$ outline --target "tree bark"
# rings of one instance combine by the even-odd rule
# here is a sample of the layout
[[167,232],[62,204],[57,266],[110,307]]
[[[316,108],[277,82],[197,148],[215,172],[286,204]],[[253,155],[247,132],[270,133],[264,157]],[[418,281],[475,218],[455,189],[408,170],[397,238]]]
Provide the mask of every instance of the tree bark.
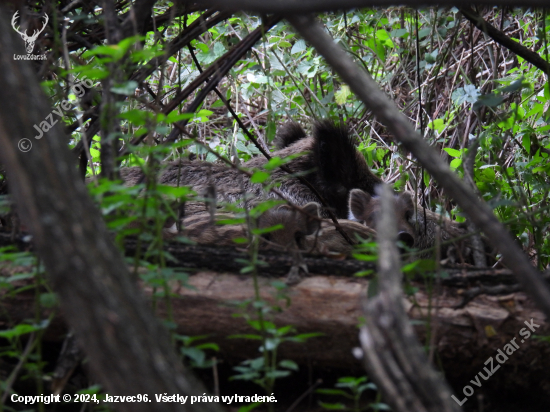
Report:
[[[90,365],[109,394],[124,395],[149,394],[150,403],[116,404],[120,410],[145,411],[190,410],[211,411],[218,410],[217,404],[198,404],[184,406],[176,403],[157,403],[153,394],[173,394],[198,395],[204,392],[202,386],[188,373],[184,374],[180,360],[176,355],[165,330],[145,305],[140,292],[130,278],[123,259],[110,239],[101,215],[88,197],[85,186],[79,179],[60,124],[52,113],[29,61],[14,60],[14,54],[25,54],[21,41],[10,26],[11,13],[3,5],[0,9],[0,75],[0,101],[7,102],[0,114],[0,159],[8,174],[12,194],[22,217],[30,226],[37,252],[47,268],[53,288],[58,294],[66,318],[90,360]],[[52,123],[53,127],[39,139],[33,124]]]
[[451,391],[446,381],[441,378],[430,363],[427,356],[415,335],[402,301],[403,294],[401,264],[397,247],[397,228],[391,188],[383,184],[380,188],[381,213],[376,225],[379,255],[378,264],[379,291],[371,300],[363,298],[363,311],[365,318],[365,323],[362,327],[359,335],[363,352],[363,362],[366,370],[383,394],[383,398],[395,412],[407,412],[412,410],[420,412],[455,412],[461,410],[451,398]]

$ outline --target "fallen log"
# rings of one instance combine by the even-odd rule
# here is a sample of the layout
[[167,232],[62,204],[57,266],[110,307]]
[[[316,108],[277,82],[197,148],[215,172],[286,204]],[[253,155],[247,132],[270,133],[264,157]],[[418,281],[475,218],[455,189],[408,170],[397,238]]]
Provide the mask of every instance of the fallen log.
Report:
[[[166,242],[164,250],[174,258],[167,260],[167,266],[191,269],[224,272],[239,273],[243,266],[242,261],[250,258],[248,254],[244,248],[221,247],[204,245],[192,245],[175,242]],[[517,285],[516,279],[508,269],[461,267],[445,267],[441,271],[441,282],[445,285],[459,287],[467,287],[480,283],[485,286],[498,285]],[[320,275],[347,276],[354,276],[359,272],[374,271],[375,263],[337,257],[333,258],[318,256],[311,256],[304,254],[300,262],[307,266],[309,273]],[[260,274],[266,277],[277,277],[287,275],[296,262],[288,254],[267,250],[263,250],[259,252]],[[14,237],[9,233],[0,231],[0,247],[7,246],[15,246],[20,250],[33,251],[32,238],[27,234],[21,234]],[[124,244],[126,256],[132,257],[136,255],[138,241],[134,238],[127,238]],[[148,245],[141,244],[141,256]]]
[[[550,394],[550,381],[546,372],[550,366],[550,346],[532,335],[544,335],[550,331],[542,313],[524,293],[517,290],[515,279],[506,269],[444,269],[446,275],[432,285],[430,280],[411,279],[407,283],[410,294],[404,297],[404,304],[421,342],[425,343],[428,351],[432,350],[450,383],[460,389],[484,369],[486,360],[493,358],[514,338],[519,347],[501,367],[500,371],[483,384],[484,391],[499,388],[528,388]],[[261,268],[258,280],[262,298],[272,306],[271,318],[278,326],[293,325],[297,333],[322,333],[304,343],[287,342],[281,345],[278,352],[281,359],[291,359],[302,365],[343,369],[349,372],[362,373],[362,367],[351,353],[358,345],[358,326],[361,322],[360,298],[366,294],[370,282],[369,278],[352,276],[357,269],[364,270],[364,262],[331,260],[335,266],[342,264],[341,276],[315,274],[311,268],[331,264],[330,258],[311,258],[310,274],[295,286],[289,287],[283,293],[272,285],[274,281],[282,282],[293,262],[289,257],[262,253],[260,257],[271,264]],[[236,363],[257,353],[258,341],[230,338],[231,335],[251,333],[251,329],[242,318],[232,316],[241,310],[236,303],[254,300],[254,282],[251,276],[222,271],[222,267],[241,268],[235,259],[247,257],[242,251],[196,246],[170,245],[168,250],[179,260],[171,263],[185,268],[194,267],[186,285],[170,281],[170,308],[177,333],[190,336],[207,335],[206,341],[218,343],[221,352],[215,355],[228,363]],[[5,289],[0,292],[0,328],[7,328],[34,316],[35,295],[32,289],[13,295]],[[44,338],[60,342],[66,332],[61,316],[55,316]],[[155,307],[160,318],[168,314],[164,299],[157,299]],[[154,292],[151,286],[143,284],[144,293],[151,299]],[[200,267],[215,267],[218,271],[196,269]],[[529,338],[520,335],[522,330],[531,332]],[[218,257],[214,260],[211,249],[217,249]],[[19,281],[21,287],[29,284],[29,280]],[[46,310],[41,317],[49,316]]]
[[[442,285],[437,293],[429,294],[423,284],[415,282],[411,285],[418,290],[412,295],[404,298],[405,306],[422,343],[431,338],[449,381],[466,382],[482,369],[485,361],[514,337],[520,342],[520,332],[532,318],[537,326],[535,333],[541,336],[549,331],[543,315],[522,291],[500,296],[477,296],[463,308],[455,309],[462,301],[463,290]],[[322,333],[320,337],[312,338],[305,343],[284,343],[278,351],[282,359],[292,359],[299,363],[361,371],[361,366],[351,353],[358,345],[358,327],[361,315],[358,299],[365,294],[369,283],[367,279],[311,275],[286,291],[289,300],[277,299],[277,289],[271,285],[273,278],[259,277],[261,297],[279,309],[272,318],[278,326],[293,325],[298,333]],[[239,311],[235,302],[251,301],[254,297],[254,283],[251,276],[201,271],[189,277],[188,285],[172,284],[171,311],[178,333],[189,336],[208,335],[207,341],[220,344],[220,357],[232,363],[248,358],[257,351],[258,342],[239,339],[230,339],[230,335],[252,333],[243,318],[232,316]],[[545,371],[550,367],[550,346],[531,337],[518,344],[519,348],[503,367],[503,371],[489,383],[496,385],[503,381],[510,385],[538,385],[550,390],[550,382]],[[34,316],[35,292],[31,289],[14,295],[9,294],[4,290],[1,294],[0,328],[7,328]],[[56,316],[45,336],[46,340],[61,340],[65,331],[61,317]],[[165,317],[167,312],[163,299],[157,301],[157,310],[159,317]],[[149,285],[142,289],[150,297],[154,291]]]

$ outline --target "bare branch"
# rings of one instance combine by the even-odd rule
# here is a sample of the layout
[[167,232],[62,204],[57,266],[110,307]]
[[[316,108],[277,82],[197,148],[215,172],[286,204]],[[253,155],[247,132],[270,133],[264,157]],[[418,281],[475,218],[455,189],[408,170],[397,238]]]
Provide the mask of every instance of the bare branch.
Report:
[[444,412],[459,411],[460,409],[452,398],[450,390],[440,375],[430,366],[427,358],[420,345],[408,320],[402,301],[401,277],[399,253],[396,245],[397,229],[393,211],[394,207],[391,189],[383,184],[381,196],[383,206],[380,220],[377,225],[379,258],[378,265],[378,273],[380,289],[376,297],[363,303],[366,326],[361,327],[360,338],[364,354],[364,366],[383,394],[385,400],[391,407],[393,411],[400,412],[416,411],[421,412]]
[[480,30],[490,36],[493,40],[535,66],[550,76],[550,64],[543,59],[539,54],[528,49],[528,48],[513,40],[504,33],[493,26],[486,21],[469,7],[461,7],[459,10],[464,16],[466,18]]

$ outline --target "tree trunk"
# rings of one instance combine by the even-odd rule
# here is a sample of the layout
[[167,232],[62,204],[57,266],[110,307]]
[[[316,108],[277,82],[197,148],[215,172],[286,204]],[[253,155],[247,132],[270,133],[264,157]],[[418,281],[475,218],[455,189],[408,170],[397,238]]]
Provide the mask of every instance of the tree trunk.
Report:
[[[22,218],[30,227],[37,253],[45,264],[53,287],[60,299],[63,313],[89,358],[89,364],[109,394],[124,395],[148,394],[151,403],[117,403],[119,410],[137,411],[218,410],[217,405],[200,403],[187,406],[176,403],[156,403],[154,395],[165,393],[187,395],[203,394],[203,388],[188,372],[184,375],[180,360],[176,355],[165,330],[145,305],[140,292],[130,278],[122,257],[110,239],[101,215],[89,198],[84,185],[78,178],[74,162],[67,146],[68,140],[46,99],[39,84],[31,62],[14,59],[14,55],[25,54],[20,39],[10,25],[11,13],[2,6],[0,10],[0,101],[6,103],[0,113],[0,159],[8,174],[10,189]],[[48,130],[39,140],[34,126],[42,123]]]

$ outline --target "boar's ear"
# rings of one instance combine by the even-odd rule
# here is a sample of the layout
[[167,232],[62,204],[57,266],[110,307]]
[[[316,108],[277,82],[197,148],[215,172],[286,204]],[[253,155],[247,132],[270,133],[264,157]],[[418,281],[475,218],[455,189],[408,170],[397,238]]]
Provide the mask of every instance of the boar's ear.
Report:
[[312,218],[308,215],[314,216],[318,218],[319,216],[319,206],[316,202],[311,202],[303,206],[303,210],[308,214],[304,217],[306,218],[306,235],[315,234],[320,228],[321,223],[319,219]]
[[287,204],[283,204],[275,208],[274,210],[280,211],[284,211],[285,212],[295,210],[292,207]]
[[276,216],[283,219],[288,219],[292,217],[296,212],[294,208],[287,204],[282,204],[284,205],[281,205],[275,209],[272,209],[276,211]]
[[350,191],[349,204],[349,220],[361,221],[365,220],[367,213],[372,197],[367,193],[359,189],[354,189]]

